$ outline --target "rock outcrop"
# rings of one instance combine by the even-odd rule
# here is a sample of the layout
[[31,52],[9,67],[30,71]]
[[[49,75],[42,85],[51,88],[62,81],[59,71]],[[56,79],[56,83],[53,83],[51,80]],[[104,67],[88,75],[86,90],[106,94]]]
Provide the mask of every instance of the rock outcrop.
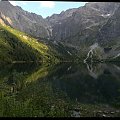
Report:
[[9,25],[14,28],[29,34],[36,37],[47,38],[51,37],[50,36],[50,30],[49,32],[50,25],[48,25],[48,23],[41,17],[43,16],[37,15],[38,14],[28,12],[23,10],[22,8],[18,6],[14,6],[9,3],[11,2],[5,1],[0,1],[0,17],[1,21],[3,21],[8,25]]

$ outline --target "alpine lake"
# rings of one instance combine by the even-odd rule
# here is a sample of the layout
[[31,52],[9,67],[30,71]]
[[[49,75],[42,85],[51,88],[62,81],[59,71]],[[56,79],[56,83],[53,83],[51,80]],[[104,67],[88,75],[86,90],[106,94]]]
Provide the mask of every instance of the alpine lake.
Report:
[[78,64],[74,63],[61,63],[56,65],[35,63],[17,63],[5,65],[3,64],[0,65],[0,117],[120,117],[120,63],[98,63],[86,64],[82,63]]

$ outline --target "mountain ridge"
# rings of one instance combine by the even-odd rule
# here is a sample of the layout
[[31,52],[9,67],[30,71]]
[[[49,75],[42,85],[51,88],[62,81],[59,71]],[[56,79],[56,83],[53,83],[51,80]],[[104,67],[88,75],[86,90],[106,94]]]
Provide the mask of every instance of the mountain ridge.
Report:
[[[56,52],[54,52],[61,55],[59,56],[66,55],[70,55],[68,56],[75,55],[80,57],[77,57],[85,60],[90,50],[91,52],[91,46],[94,46],[94,44],[98,44],[98,46],[90,53],[94,53],[95,54],[91,56],[96,58],[97,59],[111,59],[115,58],[115,56],[119,57],[119,51],[120,53],[119,44],[120,46],[119,35],[120,35],[119,30],[120,22],[119,24],[120,15],[119,17],[120,4],[115,2],[97,2],[87,3],[83,6],[78,8],[69,9],[65,11],[63,11],[59,14],[54,14],[44,19],[39,15],[25,11],[20,7],[18,6],[13,6],[7,1],[1,1],[0,4],[0,20],[2,25],[4,23],[12,27],[28,34],[34,37],[43,41],[43,43],[47,44],[47,45],[51,44],[51,47],[54,47]],[[9,12],[5,10],[6,6],[8,6]],[[110,49],[108,48],[112,49],[110,51],[106,53],[106,49]],[[62,48],[65,54],[61,54],[62,52]],[[100,56],[103,55],[102,57],[97,57]]]

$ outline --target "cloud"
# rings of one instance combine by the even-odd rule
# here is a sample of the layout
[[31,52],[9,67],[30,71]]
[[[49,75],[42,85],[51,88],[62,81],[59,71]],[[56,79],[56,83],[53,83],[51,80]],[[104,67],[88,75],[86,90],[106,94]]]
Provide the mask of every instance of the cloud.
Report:
[[16,6],[17,5],[15,1],[9,1],[12,5]]
[[55,6],[55,2],[53,1],[41,1],[39,2],[41,7],[52,8],[56,7]]
[[28,3],[23,1],[22,2],[20,1],[8,1],[14,6],[16,6],[21,4],[22,5],[26,5]]

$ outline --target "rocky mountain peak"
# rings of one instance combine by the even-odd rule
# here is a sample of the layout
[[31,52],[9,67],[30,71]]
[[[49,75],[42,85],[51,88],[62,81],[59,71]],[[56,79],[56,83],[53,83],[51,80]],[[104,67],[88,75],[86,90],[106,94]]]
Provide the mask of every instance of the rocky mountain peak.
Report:
[[[47,38],[49,37],[49,30],[46,28],[49,28],[49,26],[47,22],[43,19],[41,15],[38,15],[34,13],[32,13],[25,11],[20,7],[19,6],[15,6],[11,5],[9,1],[1,1],[0,4],[0,10],[3,16],[1,16],[3,21],[7,24],[13,27],[14,28],[18,29],[24,32],[36,37]],[[11,21],[11,24],[9,24],[10,22],[8,21]]]
[[87,41],[92,44],[92,42],[98,40],[97,35],[100,33],[98,32],[102,33],[102,29],[112,17],[117,15],[114,15],[117,8],[120,6],[119,3],[113,2],[95,2],[87,3],[83,6],[78,8],[69,9],[65,11],[63,11],[59,14],[54,14],[50,16],[45,19],[40,15],[39,15],[25,11],[20,7],[11,5],[8,1],[4,1],[0,2],[0,13],[1,11],[0,17],[2,21],[9,25],[10,25],[14,28],[18,29],[31,35],[37,37],[44,38],[48,38],[55,41],[62,41],[62,42],[71,44],[77,46],[84,44]]

